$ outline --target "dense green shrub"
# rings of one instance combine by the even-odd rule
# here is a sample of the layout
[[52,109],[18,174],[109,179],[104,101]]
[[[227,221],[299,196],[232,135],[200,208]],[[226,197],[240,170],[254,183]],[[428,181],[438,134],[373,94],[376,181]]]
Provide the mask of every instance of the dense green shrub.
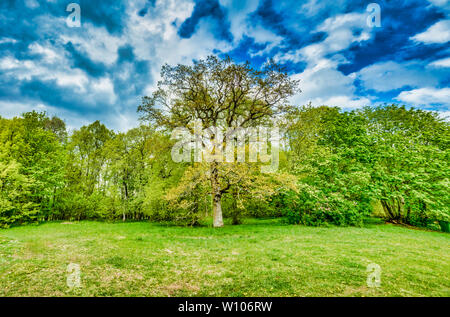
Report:
[[279,196],[281,195],[275,195],[264,200],[247,199],[241,203],[243,205],[237,204],[235,197],[232,195],[228,194],[223,196],[223,213],[224,217],[232,219],[232,224],[240,224],[243,218],[247,217],[258,218],[270,218],[279,217],[283,216],[282,209],[279,204],[283,201]]
[[8,227],[15,224],[19,224],[28,223],[36,221],[38,212],[37,205],[33,203],[30,189],[32,188],[32,181],[24,175],[20,174],[20,165],[14,161],[10,161],[9,163],[5,163],[0,160],[0,227]]
[[359,202],[347,200],[341,193],[330,193],[327,195],[317,189],[307,185],[303,185],[297,194],[292,192],[285,196],[285,206],[283,209],[283,214],[287,219],[288,223],[295,224],[301,224],[311,226],[319,226],[327,224],[342,226],[352,225],[353,226],[359,226],[363,224],[363,220],[370,212],[367,206]]

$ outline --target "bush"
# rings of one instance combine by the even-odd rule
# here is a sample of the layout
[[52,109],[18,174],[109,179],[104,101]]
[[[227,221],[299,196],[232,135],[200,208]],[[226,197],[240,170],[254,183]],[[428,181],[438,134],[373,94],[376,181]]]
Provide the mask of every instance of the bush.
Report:
[[356,226],[362,226],[364,217],[370,214],[370,207],[360,202],[348,200],[340,193],[330,193],[326,195],[319,190],[307,185],[303,185],[301,190],[297,193],[291,192],[285,195],[283,203],[283,214],[286,218],[288,223],[293,224],[301,224],[311,226],[319,226],[327,224],[332,224],[340,226],[345,226],[349,225]]
[[37,216],[38,210],[36,205],[31,202],[31,194],[30,189],[32,186],[32,181],[19,172],[20,166],[17,162],[13,161],[6,163],[0,161],[0,226],[5,228],[15,224],[21,224],[33,222],[37,220]]
[[281,210],[279,206],[281,199],[276,196],[276,201],[274,196],[274,199],[268,201],[264,200],[255,200],[248,199],[240,204],[237,203],[236,198],[229,194],[225,194],[222,199],[223,216],[232,219],[232,224],[238,224],[242,223],[242,219],[246,217],[259,218],[267,218],[280,217],[283,215]]
[[52,218],[62,220],[88,220],[101,219],[105,217],[106,211],[111,212],[110,208],[111,204],[99,193],[95,192],[89,196],[82,192],[78,192],[74,190],[65,190],[60,196],[53,209]]

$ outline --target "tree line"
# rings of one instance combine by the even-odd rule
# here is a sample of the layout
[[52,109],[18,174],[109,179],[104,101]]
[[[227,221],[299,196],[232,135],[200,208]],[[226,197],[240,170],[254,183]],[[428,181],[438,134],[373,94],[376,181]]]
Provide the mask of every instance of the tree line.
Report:
[[[111,130],[98,121],[69,133],[62,119],[33,111],[11,119],[0,118],[0,223],[2,227],[35,222],[61,220],[144,220],[168,222],[184,225],[198,225],[212,218],[214,227],[222,226],[224,217],[239,225],[244,217],[283,217],[290,223],[310,225],[361,225],[366,217],[376,215],[389,221],[425,227],[436,220],[450,221],[449,168],[449,124],[436,113],[397,105],[386,105],[345,112],[336,107],[291,106],[287,99],[299,91],[297,82],[292,80],[280,66],[270,61],[262,70],[255,70],[248,63],[236,64],[230,58],[222,59],[212,56],[189,65],[163,66],[161,80],[152,96],[144,97],[138,110],[141,115],[141,125],[122,133]],[[260,163],[238,162],[174,162],[170,154],[175,143],[170,133],[178,126],[190,128],[196,119],[203,127],[246,128],[260,125],[277,126],[282,134],[278,170],[274,173],[261,173]],[[248,143],[244,143],[244,151],[248,154]]]

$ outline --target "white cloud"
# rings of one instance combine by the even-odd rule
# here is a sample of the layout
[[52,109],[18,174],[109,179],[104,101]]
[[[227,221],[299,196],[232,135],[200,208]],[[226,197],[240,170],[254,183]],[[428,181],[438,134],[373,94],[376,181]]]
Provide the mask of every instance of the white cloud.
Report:
[[[302,93],[292,99],[293,103],[299,105],[306,104],[310,102],[315,106],[325,105],[336,106],[347,109],[359,108],[371,103],[370,98],[355,96],[354,75],[347,76],[337,70],[338,65],[347,62],[343,56],[336,53],[349,47],[352,43],[365,41],[371,38],[371,34],[366,27],[366,13],[349,13],[335,16],[327,19],[314,30],[317,32],[326,32],[328,35],[324,41],[306,46],[294,52],[276,56],[276,61],[285,61],[287,60],[295,62],[305,61],[307,66],[303,73],[295,75],[296,78],[301,80],[300,85]],[[353,32],[354,28],[363,30],[359,35]]]
[[336,106],[345,109],[357,109],[371,104],[371,102],[368,98],[342,95],[340,96],[333,96],[325,100],[321,98],[311,100],[313,105],[323,105]]
[[34,109],[37,110],[37,107],[26,103],[17,102],[1,100],[0,101],[1,116],[8,117],[8,118],[16,116],[22,113],[30,111]]
[[[371,38],[371,33],[367,29],[365,13],[349,13],[328,18],[313,31],[318,32],[325,32],[328,34],[325,40],[321,42],[312,44],[302,48],[294,52],[276,56],[274,60],[281,61],[285,61],[287,60],[295,62],[304,61],[311,65],[317,64],[326,56],[346,49],[353,43],[366,41]],[[363,31],[358,35],[354,34],[353,29],[362,29]]]
[[80,51],[88,56],[91,60],[109,65],[114,64],[117,60],[118,56],[117,52],[119,47],[125,43],[124,38],[111,35],[106,29],[105,27],[97,27],[88,22],[83,22],[82,28],[74,28],[74,30],[79,30],[79,32],[74,31],[69,35],[62,34],[60,38],[65,45],[70,42]]
[[192,63],[192,59],[198,59],[207,57],[215,49],[226,51],[231,49],[232,45],[224,41],[217,40],[211,32],[205,21],[201,20],[197,27],[197,31],[188,39],[182,38],[178,35],[178,27],[172,23],[175,21],[179,24],[190,16],[194,7],[193,2],[189,1],[167,0],[157,2],[156,7],[152,9],[151,18],[147,16],[142,17],[135,14],[141,7],[136,4],[131,4],[127,11],[128,20],[127,23],[126,41],[132,45],[135,54],[138,59],[150,61],[151,73],[145,94],[149,94],[159,78],[161,66],[165,63],[172,65],[179,63],[188,64]]
[[[195,5],[191,2],[168,0],[166,1],[159,1],[155,8],[153,8],[151,18],[147,16],[142,17],[134,13],[142,7],[137,4],[133,4],[128,8],[127,35],[127,40],[133,47],[137,58],[151,61],[151,63],[159,68],[163,61],[164,52],[160,52],[160,47],[164,46],[169,49],[172,45],[172,51],[165,51],[167,55],[180,55],[184,54],[181,50],[177,50],[179,45],[180,39],[177,33],[177,27],[173,25],[173,21],[183,21],[189,17]],[[195,43],[200,45],[202,43]]]
[[107,100],[109,104],[113,104],[117,101],[117,97],[114,92],[114,86],[111,80],[107,77],[104,77],[97,80],[92,80],[91,83],[91,87],[94,100],[95,99],[99,101],[103,101]]
[[421,88],[408,91],[404,91],[399,94],[396,99],[403,101],[409,104],[418,106],[425,105],[429,105],[436,104],[450,106],[450,88],[445,88],[439,89],[431,87],[424,87],[426,88]]
[[[88,22],[84,22],[81,28],[70,29],[63,32],[57,27],[65,27],[65,18],[38,18],[37,20],[44,33],[53,34],[54,42],[53,46],[48,43],[36,43],[29,46],[30,52],[43,56],[38,60],[18,60],[12,57],[0,58],[0,68],[5,77],[11,77],[20,80],[29,80],[36,78],[43,80],[55,80],[59,86],[73,86],[74,93],[79,95],[83,104],[94,109],[100,105],[111,105],[110,113],[101,119],[113,127],[123,130],[137,125],[137,119],[136,108],[139,103],[140,97],[130,95],[128,100],[122,100],[118,105],[118,96],[115,90],[113,79],[126,79],[133,80],[132,73],[126,63],[121,65],[121,70],[115,73],[112,78],[109,74],[99,79],[91,78],[82,69],[72,69],[63,45],[70,41],[79,51],[91,60],[111,65],[117,62],[119,46],[130,44],[137,59],[149,62],[151,73],[148,79],[148,88],[153,88],[157,80],[162,64],[191,63],[193,58],[203,58],[210,54],[215,49],[230,50],[231,44],[217,40],[206,25],[199,25],[196,33],[189,39],[181,39],[177,33],[179,24],[191,15],[194,5],[192,1],[167,0],[158,2],[144,18],[136,14],[144,5],[146,1],[134,2],[129,4],[124,15],[126,25],[121,35],[110,35],[104,27],[96,27]],[[87,122],[75,118],[74,114],[63,113],[64,117],[69,119],[71,125],[76,127]],[[5,114],[4,109],[0,109],[0,113]],[[94,119],[85,115],[87,120]],[[149,89],[144,93],[150,93]]]
[[85,87],[89,81],[88,77],[81,69],[71,69],[67,66],[63,67],[54,67],[51,65],[30,60],[18,60],[9,56],[7,56],[0,59],[0,69],[4,71],[4,76],[9,76],[21,80],[30,80],[33,78],[38,78],[41,80],[55,80],[59,86],[72,86],[79,89],[79,92],[85,92]]
[[35,0],[26,0],[25,2],[26,6],[33,9],[38,7],[40,6],[38,2]]
[[254,53],[249,54],[252,56],[261,56],[268,53],[277,46],[279,46],[283,39],[283,37],[279,36],[272,32],[258,25],[256,26],[249,26],[246,30],[246,35],[253,38],[256,43],[267,44],[267,45],[264,49]]
[[446,121],[450,121],[450,111],[438,111],[439,117],[446,120]]
[[450,5],[450,1],[448,0],[428,0],[431,4],[435,6],[440,8],[449,9]]
[[447,43],[450,39],[450,20],[441,20],[430,27],[424,32],[418,34],[410,38],[415,41],[420,42],[427,44],[440,43]]
[[401,64],[391,61],[371,65],[360,70],[356,75],[364,84],[365,88],[380,91],[388,91],[401,88],[405,86],[419,87],[426,83],[429,85],[438,85],[438,79],[429,72],[423,69],[421,65],[411,63],[407,64]]
[[33,43],[28,46],[28,48],[32,54],[40,54],[43,58],[41,60],[49,63],[53,63],[57,61],[62,61],[63,57],[63,56],[58,54],[56,51],[49,47],[45,47],[41,45],[38,43]]
[[138,119],[135,111],[132,113],[120,113],[120,112],[113,116],[111,116],[110,121],[117,130],[121,132],[125,132],[132,128],[136,127],[136,122]]
[[359,108],[370,104],[369,98],[355,96],[355,88],[353,84],[353,80],[350,76],[346,76],[335,69],[336,62],[324,59],[315,66],[308,68],[302,73],[294,76],[295,79],[300,79],[300,87],[303,92],[292,98],[292,102],[297,105],[303,105],[310,102],[315,106],[325,105],[336,106],[347,109],[354,108]]
[[257,10],[259,4],[258,1],[227,0],[219,0],[220,4],[225,7],[228,13],[228,19],[230,23],[230,31],[234,38],[234,42],[237,43],[246,35],[254,38],[258,43],[264,43],[278,40],[276,35],[270,31],[263,28],[259,25],[254,25],[248,22],[248,14],[249,14]]
[[[123,15],[125,27],[120,35],[108,33],[105,27],[97,27],[84,19],[81,28],[67,29],[64,17],[56,18],[46,15],[35,18],[41,32],[53,41],[35,43],[29,46],[29,52],[42,55],[39,60],[18,60],[12,56],[0,58],[0,71],[5,78],[53,80],[60,86],[68,88],[79,96],[89,113],[73,113],[67,110],[53,108],[49,105],[41,104],[41,109],[54,110],[56,114],[68,119],[73,128],[97,119],[99,107],[107,107],[107,115],[103,110],[101,119],[112,127],[123,131],[137,124],[136,108],[141,97],[133,95],[137,86],[133,81],[134,63],[124,63],[114,66],[118,58],[118,48],[126,44],[130,44],[137,59],[148,62],[150,71],[143,95],[149,95],[155,87],[163,63],[175,64],[179,63],[190,64],[192,60],[206,57],[215,49],[225,52],[236,47],[246,34],[258,43],[268,44],[264,51],[256,52],[255,55],[263,55],[275,47],[282,45],[283,38],[260,24],[254,24],[247,15],[257,9],[260,1],[218,0],[227,10],[234,41],[230,43],[215,38],[206,18],[201,20],[190,39],[179,38],[178,31],[180,24],[192,14],[195,3],[191,0],[170,0],[158,1],[143,18],[137,14],[146,4],[146,0],[130,1]],[[359,72],[346,76],[337,70],[338,65],[348,61],[338,53],[356,43],[370,40],[374,31],[366,26],[367,11],[336,15],[344,0],[335,0],[331,6],[317,0],[311,0],[289,8],[298,13],[312,16],[328,9],[331,16],[310,32],[325,32],[327,36],[323,41],[274,57],[279,61],[306,62],[306,69],[295,77],[301,79],[300,85],[303,92],[293,98],[294,104],[305,104],[310,101],[316,106],[324,104],[346,108],[358,108],[371,103],[371,96],[358,97],[353,81],[360,78],[367,87],[380,91],[385,91],[409,85],[413,90],[400,94],[398,98],[414,99],[420,96],[424,99],[442,99],[441,92],[425,91],[417,88],[428,86],[438,86],[436,72],[445,72],[450,62],[449,58],[434,61],[426,67],[409,64],[383,63],[367,67]],[[71,68],[71,63],[63,45],[70,42],[89,59],[111,66],[114,71],[99,79],[91,78],[84,70]],[[447,21],[441,21],[413,38],[417,41],[443,41],[442,36],[447,36],[441,30],[448,30]],[[25,104],[4,103],[0,104],[0,112],[17,114],[33,108]],[[130,81],[130,93],[119,86],[114,87],[115,82],[121,83]],[[429,0],[437,6],[443,6],[445,0]],[[15,39],[1,38],[0,43],[15,43]],[[295,21],[289,20],[283,22],[292,29]],[[429,31],[433,34],[438,32],[441,37],[422,35]],[[278,5],[287,11],[289,5],[283,2]],[[360,29],[362,33],[353,33]]]
[[20,66],[20,62],[16,59],[9,56],[7,56],[5,57],[0,59],[0,69],[5,70],[9,70],[17,68]]
[[2,37],[4,38],[0,39],[0,44],[11,43],[15,44],[17,41],[17,40],[10,38],[6,37]]
[[438,60],[437,60],[429,64],[429,66],[440,68],[450,68],[450,57],[442,59]]

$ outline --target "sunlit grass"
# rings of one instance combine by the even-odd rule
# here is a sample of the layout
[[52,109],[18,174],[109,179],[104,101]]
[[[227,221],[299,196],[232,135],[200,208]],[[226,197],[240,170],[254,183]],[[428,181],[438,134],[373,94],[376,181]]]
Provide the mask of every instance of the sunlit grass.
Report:
[[[99,222],[49,223],[37,226],[18,227],[0,231],[0,296],[6,296],[450,296],[450,235],[444,233],[416,230],[390,225],[374,225],[364,228],[317,228],[285,225],[279,221],[264,221],[248,220],[242,225],[216,229],[208,227],[194,228],[184,228],[147,223],[103,223]],[[369,263],[378,263],[381,267],[381,288],[369,288],[366,283],[367,275],[366,268]],[[68,263],[78,263],[81,268],[81,288],[71,288],[66,285]]]

